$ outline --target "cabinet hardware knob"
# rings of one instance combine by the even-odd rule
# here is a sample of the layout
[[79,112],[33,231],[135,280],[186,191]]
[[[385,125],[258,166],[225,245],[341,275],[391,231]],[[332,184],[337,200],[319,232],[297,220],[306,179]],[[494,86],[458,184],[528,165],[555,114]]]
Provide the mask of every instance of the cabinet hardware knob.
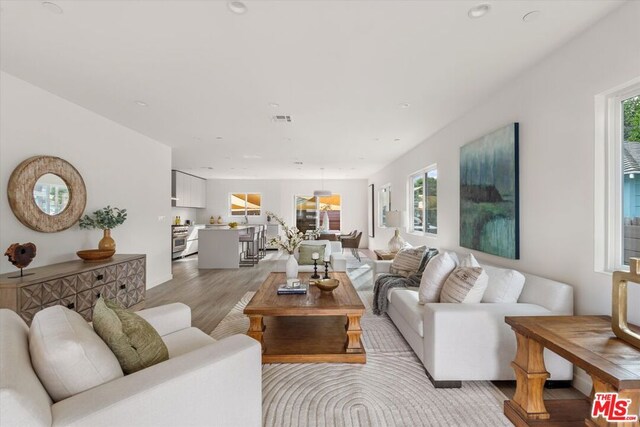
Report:
[[69,303],[68,305],[67,303],[67,308],[70,309],[74,309],[75,305],[74,303]]
[[100,274],[96,276],[96,280],[103,280],[104,276],[103,274]]
[[124,284],[123,284],[118,288],[122,289],[126,289],[126,285]]

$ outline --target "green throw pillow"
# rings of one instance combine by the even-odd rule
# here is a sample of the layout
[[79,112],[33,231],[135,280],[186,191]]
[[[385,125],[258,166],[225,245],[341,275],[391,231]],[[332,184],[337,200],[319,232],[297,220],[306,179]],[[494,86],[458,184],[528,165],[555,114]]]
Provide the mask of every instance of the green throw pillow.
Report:
[[93,328],[115,355],[125,374],[130,374],[169,359],[168,350],[157,331],[145,320],[136,314],[121,307],[114,302],[100,297],[95,304],[93,315]]
[[300,245],[299,250],[298,265],[313,265],[312,254],[316,252],[320,255],[317,261],[318,265],[324,265],[324,259],[325,245]]

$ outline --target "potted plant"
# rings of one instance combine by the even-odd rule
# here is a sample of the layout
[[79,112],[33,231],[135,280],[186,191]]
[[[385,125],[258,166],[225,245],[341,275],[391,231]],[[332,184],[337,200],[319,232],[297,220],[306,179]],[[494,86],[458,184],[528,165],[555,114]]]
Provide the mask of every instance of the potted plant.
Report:
[[103,230],[103,237],[100,241],[98,247],[101,250],[115,250],[116,246],[115,242],[111,236],[111,230],[116,227],[124,223],[127,217],[126,209],[112,208],[109,206],[96,211],[91,215],[86,215],[80,219],[79,224],[81,229],[99,229]]

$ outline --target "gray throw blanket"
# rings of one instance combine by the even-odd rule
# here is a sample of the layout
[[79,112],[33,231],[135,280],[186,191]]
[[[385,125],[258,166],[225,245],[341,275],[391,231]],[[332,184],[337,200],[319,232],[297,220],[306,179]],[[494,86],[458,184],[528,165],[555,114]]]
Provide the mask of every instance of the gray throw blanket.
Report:
[[414,273],[406,277],[396,274],[388,273],[382,274],[377,278],[374,286],[373,313],[379,315],[387,312],[388,306],[388,300],[387,296],[389,291],[393,288],[404,287],[419,287],[424,270],[429,261],[438,254],[438,250],[433,248],[428,248],[425,252],[421,260],[418,270]]

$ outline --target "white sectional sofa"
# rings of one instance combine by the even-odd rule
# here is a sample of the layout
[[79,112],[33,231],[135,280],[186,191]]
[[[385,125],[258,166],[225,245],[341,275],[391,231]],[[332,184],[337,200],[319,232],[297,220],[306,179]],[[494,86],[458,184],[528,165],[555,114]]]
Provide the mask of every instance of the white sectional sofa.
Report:
[[261,350],[258,342],[244,335],[238,335],[217,341],[191,325],[191,311],[185,304],[171,304],[137,312],[158,331],[169,350],[170,360],[113,380],[53,403],[33,368],[30,358],[29,328],[15,312],[5,309],[0,309],[0,425],[5,426],[186,426],[217,425],[246,427],[262,425],[261,372]]
[[[473,304],[429,303],[422,305],[418,303],[418,288],[392,288],[387,295],[389,302],[388,314],[423,364],[429,377],[436,387],[460,387],[462,380],[515,380],[515,375],[510,363],[514,359],[516,348],[515,334],[504,320],[505,316],[528,316],[573,315],[573,288],[569,285],[522,272],[526,279],[523,290],[517,303],[481,303]],[[545,349],[545,365],[551,376],[549,381],[567,381],[573,378],[573,368],[571,364],[559,356]],[[389,271],[391,261],[375,261],[375,275]]]
[[[304,245],[325,245],[325,260],[330,262],[330,271],[342,272],[346,272],[346,258],[342,251],[342,247],[341,242],[337,241],[321,240],[309,240],[302,243]],[[289,256],[288,252],[283,252],[278,257],[274,271],[277,272],[286,272],[286,262]],[[299,265],[298,270],[300,272],[313,272],[313,265]],[[324,262],[320,259],[318,262],[318,271],[320,272],[324,271]],[[298,257],[297,249],[295,255],[297,259]]]

